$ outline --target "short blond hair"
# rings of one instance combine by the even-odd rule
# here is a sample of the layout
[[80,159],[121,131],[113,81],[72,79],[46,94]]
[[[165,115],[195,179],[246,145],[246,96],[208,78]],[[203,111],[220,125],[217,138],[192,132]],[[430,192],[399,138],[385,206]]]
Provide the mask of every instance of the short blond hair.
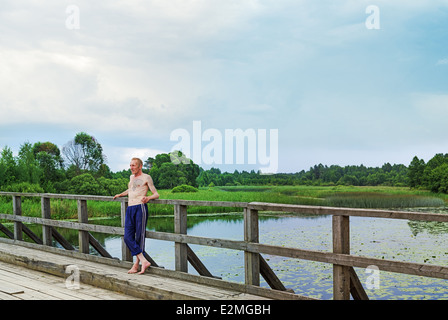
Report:
[[141,159],[139,158],[134,157],[134,158],[131,159],[131,162],[133,160],[137,161],[140,165],[142,168],[143,164],[143,163]]

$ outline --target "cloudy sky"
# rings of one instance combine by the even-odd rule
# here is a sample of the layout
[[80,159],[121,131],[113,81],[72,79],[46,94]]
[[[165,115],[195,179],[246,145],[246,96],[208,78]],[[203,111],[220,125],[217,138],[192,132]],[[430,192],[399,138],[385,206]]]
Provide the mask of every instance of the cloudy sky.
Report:
[[[0,148],[8,146],[16,153],[24,142],[51,141],[61,148],[79,132],[86,132],[94,136],[102,145],[112,171],[127,170],[131,156],[147,157],[171,150],[180,140],[172,141],[169,136],[178,129],[190,133],[191,143],[198,138],[201,149],[212,143],[194,134],[194,122],[201,124],[201,133],[208,130],[224,140],[226,130],[253,130],[260,139],[259,130],[278,130],[278,141],[265,140],[267,152],[278,147],[278,172],[296,172],[319,163],[326,164],[380,166],[386,162],[409,164],[415,155],[428,161],[435,153],[448,153],[447,124],[448,108],[448,0],[415,1],[399,0],[149,0],[66,1],[2,0],[0,11]],[[248,161],[243,164],[213,165],[224,170],[244,169]],[[254,168],[262,166],[258,157]]]

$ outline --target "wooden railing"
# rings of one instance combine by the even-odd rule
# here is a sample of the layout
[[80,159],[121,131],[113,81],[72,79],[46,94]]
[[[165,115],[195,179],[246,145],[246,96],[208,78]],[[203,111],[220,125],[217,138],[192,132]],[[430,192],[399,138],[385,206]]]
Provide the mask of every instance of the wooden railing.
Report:
[[[251,202],[168,200],[152,200],[149,205],[166,204],[174,206],[174,233],[146,231],[146,238],[175,242],[175,271],[188,272],[188,261],[202,276],[213,277],[188,244],[200,245],[244,251],[245,273],[245,284],[260,286],[260,274],[273,289],[287,291],[261,254],[273,255],[328,263],[333,264],[333,298],[339,300],[350,300],[350,293],[354,299],[369,299],[353,267],[366,268],[373,265],[380,270],[436,278],[448,279],[448,267],[350,255],[349,216],[448,222],[448,215],[432,213],[409,212],[397,211],[309,206]],[[115,200],[110,197],[97,196],[0,192],[0,196],[12,196],[13,214],[0,213],[0,219],[14,221],[14,231],[12,232],[0,223],[0,230],[12,239],[21,240],[24,232],[36,243],[48,246],[52,246],[52,239],[56,240],[67,250],[76,250],[54,227],[59,227],[78,230],[79,236],[79,252],[89,253],[89,243],[103,256],[112,257],[89,232],[97,232],[124,236],[124,228],[98,225],[88,223],[88,214],[87,201],[116,201],[121,203],[121,221],[123,227],[127,201],[126,197]],[[259,211],[274,211],[323,215],[332,215],[333,252],[326,252],[270,245],[259,243],[259,224],[258,215]],[[187,234],[187,206],[239,207],[244,209],[244,241],[191,236]],[[52,198],[77,200],[78,208],[78,222],[51,219],[51,209],[50,202]],[[22,197],[41,197],[42,218],[28,217],[22,215]],[[42,224],[42,239],[35,235],[24,223]],[[122,240],[122,261],[133,261],[129,251]],[[158,265],[146,252],[145,254],[154,267]]]

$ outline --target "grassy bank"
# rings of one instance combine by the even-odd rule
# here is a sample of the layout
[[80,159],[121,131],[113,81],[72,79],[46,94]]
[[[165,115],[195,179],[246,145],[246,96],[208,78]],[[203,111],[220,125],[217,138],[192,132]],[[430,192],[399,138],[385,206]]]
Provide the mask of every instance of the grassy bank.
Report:
[[[213,201],[264,202],[309,205],[368,208],[398,208],[437,207],[444,206],[448,201],[448,195],[432,193],[428,191],[394,187],[363,187],[341,186],[330,187],[320,186],[239,186],[231,187],[200,188],[198,192],[188,193],[173,193],[169,190],[159,190],[160,199],[202,200]],[[77,201],[71,200],[51,199],[52,217],[56,219],[70,219],[77,218]],[[89,216],[94,217],[115,216],[120,215],[120,202],[110,202],[88,201]],[[40,217],[41,213],[40,198],[29,198],[23,197],[22,209],[25,215],[30,216]],[[243,211],[237,208],[217,207],[188,207],[188,213],[217,213]],[[150,205],[149,210],[151,215],[165,215],[173,214],[173,205]],[[0,212],[12,214],[12,202],[10,197],[0,197]]]

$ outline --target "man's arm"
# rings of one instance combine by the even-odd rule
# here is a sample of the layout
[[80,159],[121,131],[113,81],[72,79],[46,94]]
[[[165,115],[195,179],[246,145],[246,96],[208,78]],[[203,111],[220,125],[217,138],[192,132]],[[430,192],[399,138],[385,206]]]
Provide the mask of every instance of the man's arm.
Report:
[[150,192],[151,190],[152,195],[150,196],[146,196],[142,198],[142,202],[145,203],[146,203],[151,200],[154,200],[159,198],[159,195],[153,183],[152,177],[148,175],[147,182]]
[[129,189],[127,189],[127,190],[121,193],[114,196],[113,198],[114,200],[119,197],[126,196],[128,195],[129,191]]

